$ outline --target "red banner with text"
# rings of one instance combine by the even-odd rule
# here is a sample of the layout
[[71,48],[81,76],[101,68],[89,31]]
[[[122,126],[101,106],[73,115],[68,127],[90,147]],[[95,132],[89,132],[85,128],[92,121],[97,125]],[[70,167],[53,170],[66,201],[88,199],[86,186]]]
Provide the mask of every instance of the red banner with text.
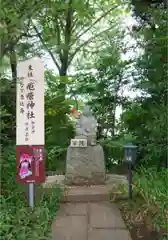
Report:
[[40,183],[44,182],[46,177],[45,172],[45,161],[44,146],[40,145],[32,146],[27,146],[23,145],[25,146],[16,146],[16,165],[17,169],[16,170],[17,172],[16,177],[16,181],[20,183],[28,183],[26,184],[33,183]]

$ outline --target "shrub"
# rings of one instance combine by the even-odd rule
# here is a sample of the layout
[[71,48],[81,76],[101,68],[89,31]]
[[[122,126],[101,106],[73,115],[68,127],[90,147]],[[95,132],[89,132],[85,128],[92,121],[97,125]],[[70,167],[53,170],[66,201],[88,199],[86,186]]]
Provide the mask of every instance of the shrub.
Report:
[[[50,232],[51,223],[55,216],[60,203],[60,199],[62,191],[59,187],[51,189],[52,191],[49,192],[42,188],[40,200],[32,212],[28,206],[28,202],[23,193],[19,188],[15,180],[15,171],[16,165],[15,156],[16,156],[14,147],[8,147],[8,149],[4,149],[3,156],[1,156],[1,168],[2,172],[1,191],[0,199],[1,203],[0,228],[0,235],[2,240],[23,240],[27,239],[32,240],[44,240],[48,238],[49,230]],[[40,191],[39,187],[37,187],[38,192]]]
[[156,168],[150,168],[146,169],[144,168],[140,168],[140,170],[135,174],[134,179],[134,189],[135,193],[136,193],[142,197],[145,202],[147,210],[148,208],[152,213],[152,221],[156,230],[159,232],[166,233],[168,229],[168,190],[167,185],[168,169],[162,169],[162,171],[157,172]]
[[1,202],[0,231],[1,237],[2,240],[23,240],[27,239],[32,240],[36,239],[37,240],[46,240],[48,236],[50,229],[52,221],[54,218],[57,210],[59,206],[59,202],[61,194],[61,190],[58,188],[49,194],[44,194],[42,199],[38,205],[33,212],[28,208],[27,203],[23,198],[23,194],[15,193],[11,194],[8,198],[2,195],[0,196]]

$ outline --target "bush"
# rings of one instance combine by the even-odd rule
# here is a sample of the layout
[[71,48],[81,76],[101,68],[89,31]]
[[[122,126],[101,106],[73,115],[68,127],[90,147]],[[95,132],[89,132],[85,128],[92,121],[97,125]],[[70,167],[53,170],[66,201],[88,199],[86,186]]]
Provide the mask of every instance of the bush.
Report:
[[152,213],[152,221],[156,230],[163,233],[167,232],[168,228],[168,190],[167,185],[168,169],[163,169],[163,170],[159,172],[154,168],[144,169],[146,168],[142,168],[135,174],[134,179],[134,192],[141,196],[145,202],[147,210],[148,208]]
[[15,146],[8,146],[8,147],[3,149],[2,155],[0,159],[1,171],[1,189],[10,192],[13,188],[13,190],[18,188],[18,186],[15,180],[16,176],[16,153]]
[[51,172],[51,171],[56,173],[54,174],[64,174],[65,172],[66,153],[67,149],[68,146],[60,148],[62,147],[58,146],[52,146],[48,148],[47,157],[47,162],[46,167],[47,171]]
[[[25,194],[19,188],[19,184],[15,182],[16,155],[14,147],[8,147],[8,149],[4,149],[3,156],[1,156],[1,168],[2,172],[1,191],[0,199],[1,203],[0,229],[0,235],[2,240],[26,240],[24,239],[33,240],[43,240],[47,239],[50,229],[52,221],[54,218],[59,205],[62,191],[59,187],[51,189],[52,191],[48,192],[46,189],[41,188],[41,194],[39,203],[36,206],[34,211],[32,212],[28,206],[28,201],[25,197]],[[37,194],[40,193],[40,188],[37,186]],[[22,185],[23,187],[26,185]]]
[[23,194],[15,193],[11,194],[8,198],[2,195],[0,196],[1,200],[1,206],[0,227],[1,240],[26,240],[24,239],[32,240],[36,239],[37,240],[46,240],[50,231],[52,221],[55,217],[56,210],[58,209],[59,205],[60,198],[61,192],[59,188],[54,189],[53,193],[48,194],[44,194],[42,199],[38,205],[33,212],[28,208],[27,203],[23,198]]

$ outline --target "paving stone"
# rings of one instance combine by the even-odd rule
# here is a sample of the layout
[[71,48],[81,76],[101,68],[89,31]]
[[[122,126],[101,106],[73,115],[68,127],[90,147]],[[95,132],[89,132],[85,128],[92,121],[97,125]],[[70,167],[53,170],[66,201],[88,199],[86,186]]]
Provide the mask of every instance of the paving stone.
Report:
[[92,186],[86,187],[88,186],[82,186],[68,187],[65,191],[64,197],[63,197],[62,201],[65,202],[90,202],[108,201],[109,199],[109,192],[106,186],[104,185],[98,185],[96,186]]
[[57,213],[57,215],[61,216],[66,215],[79,215],[79,216],[83,215],[87,215],[88,209],[88,204],[86,203],[68,203],[64,204],[61,204],[60,208]]
[[106,186],[92,186],[88,187],[84,186],[78,187],[79,186],[69,187],[66,190],[66,194],[68,197],[65,202],[67,203],[62,203],[60,209],[57,213],[56,219],[53,223],[52,228],[52,240],[123,240],[131,240],[129,232],[126,228],[125,224],[118,209],[115,204],[110,203],[108,200],[108,191]]
[[115,204],[112,204],[108,202],[102,202],[98,203],[89,203],[90,221],[89,221],[91,229],[92,228],[122,228],[120,229],[126,228],[125,224],[122,218],[119,210],[117,209]]
[[129,232],[126,230],[112,229],[114,230],[110,229],[92,229],[91,231],[90,229],[88,236],[88,240],[131,240],[131,238]]
[[52,240],[87,240],[87,217],[85,216],[61,216],[60,218],[58,215],[55,222],[53,222],[52,229]]
[[58,184],[62,186],[64,185],[64,181],[65,177],[64,175],[55,175],[53,176],[48,176],[45,181],[42,185],[44,188],[48,188],[52,187],[50,188],[57,186]]

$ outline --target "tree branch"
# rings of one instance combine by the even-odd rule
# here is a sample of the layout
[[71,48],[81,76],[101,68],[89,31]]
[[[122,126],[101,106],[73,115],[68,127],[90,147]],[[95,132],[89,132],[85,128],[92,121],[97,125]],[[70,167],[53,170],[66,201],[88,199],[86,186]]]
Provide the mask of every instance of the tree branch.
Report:
[[65,40],[64,41],[63,56],[61,64],[62,64],[61,69],[61,74],[59,74],[65,76],[67,71],[68,65],[69,52],[70,46],[71,37],[72,27],[72,19],[74,10],[72,8],[72,0],[69,0],[67,13],[66,14],[66,23],[64,33]]
[[34,29],[37,34],[37,35],[39,38],[41,42],[46,49],[50,55],[54,63],[60,72],[60,67],[56,59],[55,58],[55,57],[51,50],[50,50],[42,37],[37,28],[33,23],[32,21],[32,25]]
[[59,23],[57,18],[55,18],[56,23],[55,28],[56,35],[57,39],[58,50],[57,50],[61,61],[62,57],[63,58],[61,50],[61,33]]
[[[24,37],[30,38],[37,37],[38,37],[38,34],[33,34],[25,33],[20,34]],[[41,35],[42,33],[43,32],[38,33]]]
[[[113,10],[117,7],[115,6],[113,6],[113,7],[109,9],[109,10],[104,13],[97,19],[86,29],[81,33],[80,32],[76,38],[77,39],[81,38],[84,34],[85,34],[94,26],[99,22]],[[72,46],[74,43],[71,44],[71,45]]]
[[79,46],[78,46],[74,52],[74,54],[73,52],[69,58],[68,66],[70,64],[77,53],[78,51],[79,53],[80,49],[86,45],[95,38],[102,34],[103,33],[104,33],[109,30],[111,29],[111,25],[110,27],[105,30],[104,30],[101,32],[91,37],[86,41]]

